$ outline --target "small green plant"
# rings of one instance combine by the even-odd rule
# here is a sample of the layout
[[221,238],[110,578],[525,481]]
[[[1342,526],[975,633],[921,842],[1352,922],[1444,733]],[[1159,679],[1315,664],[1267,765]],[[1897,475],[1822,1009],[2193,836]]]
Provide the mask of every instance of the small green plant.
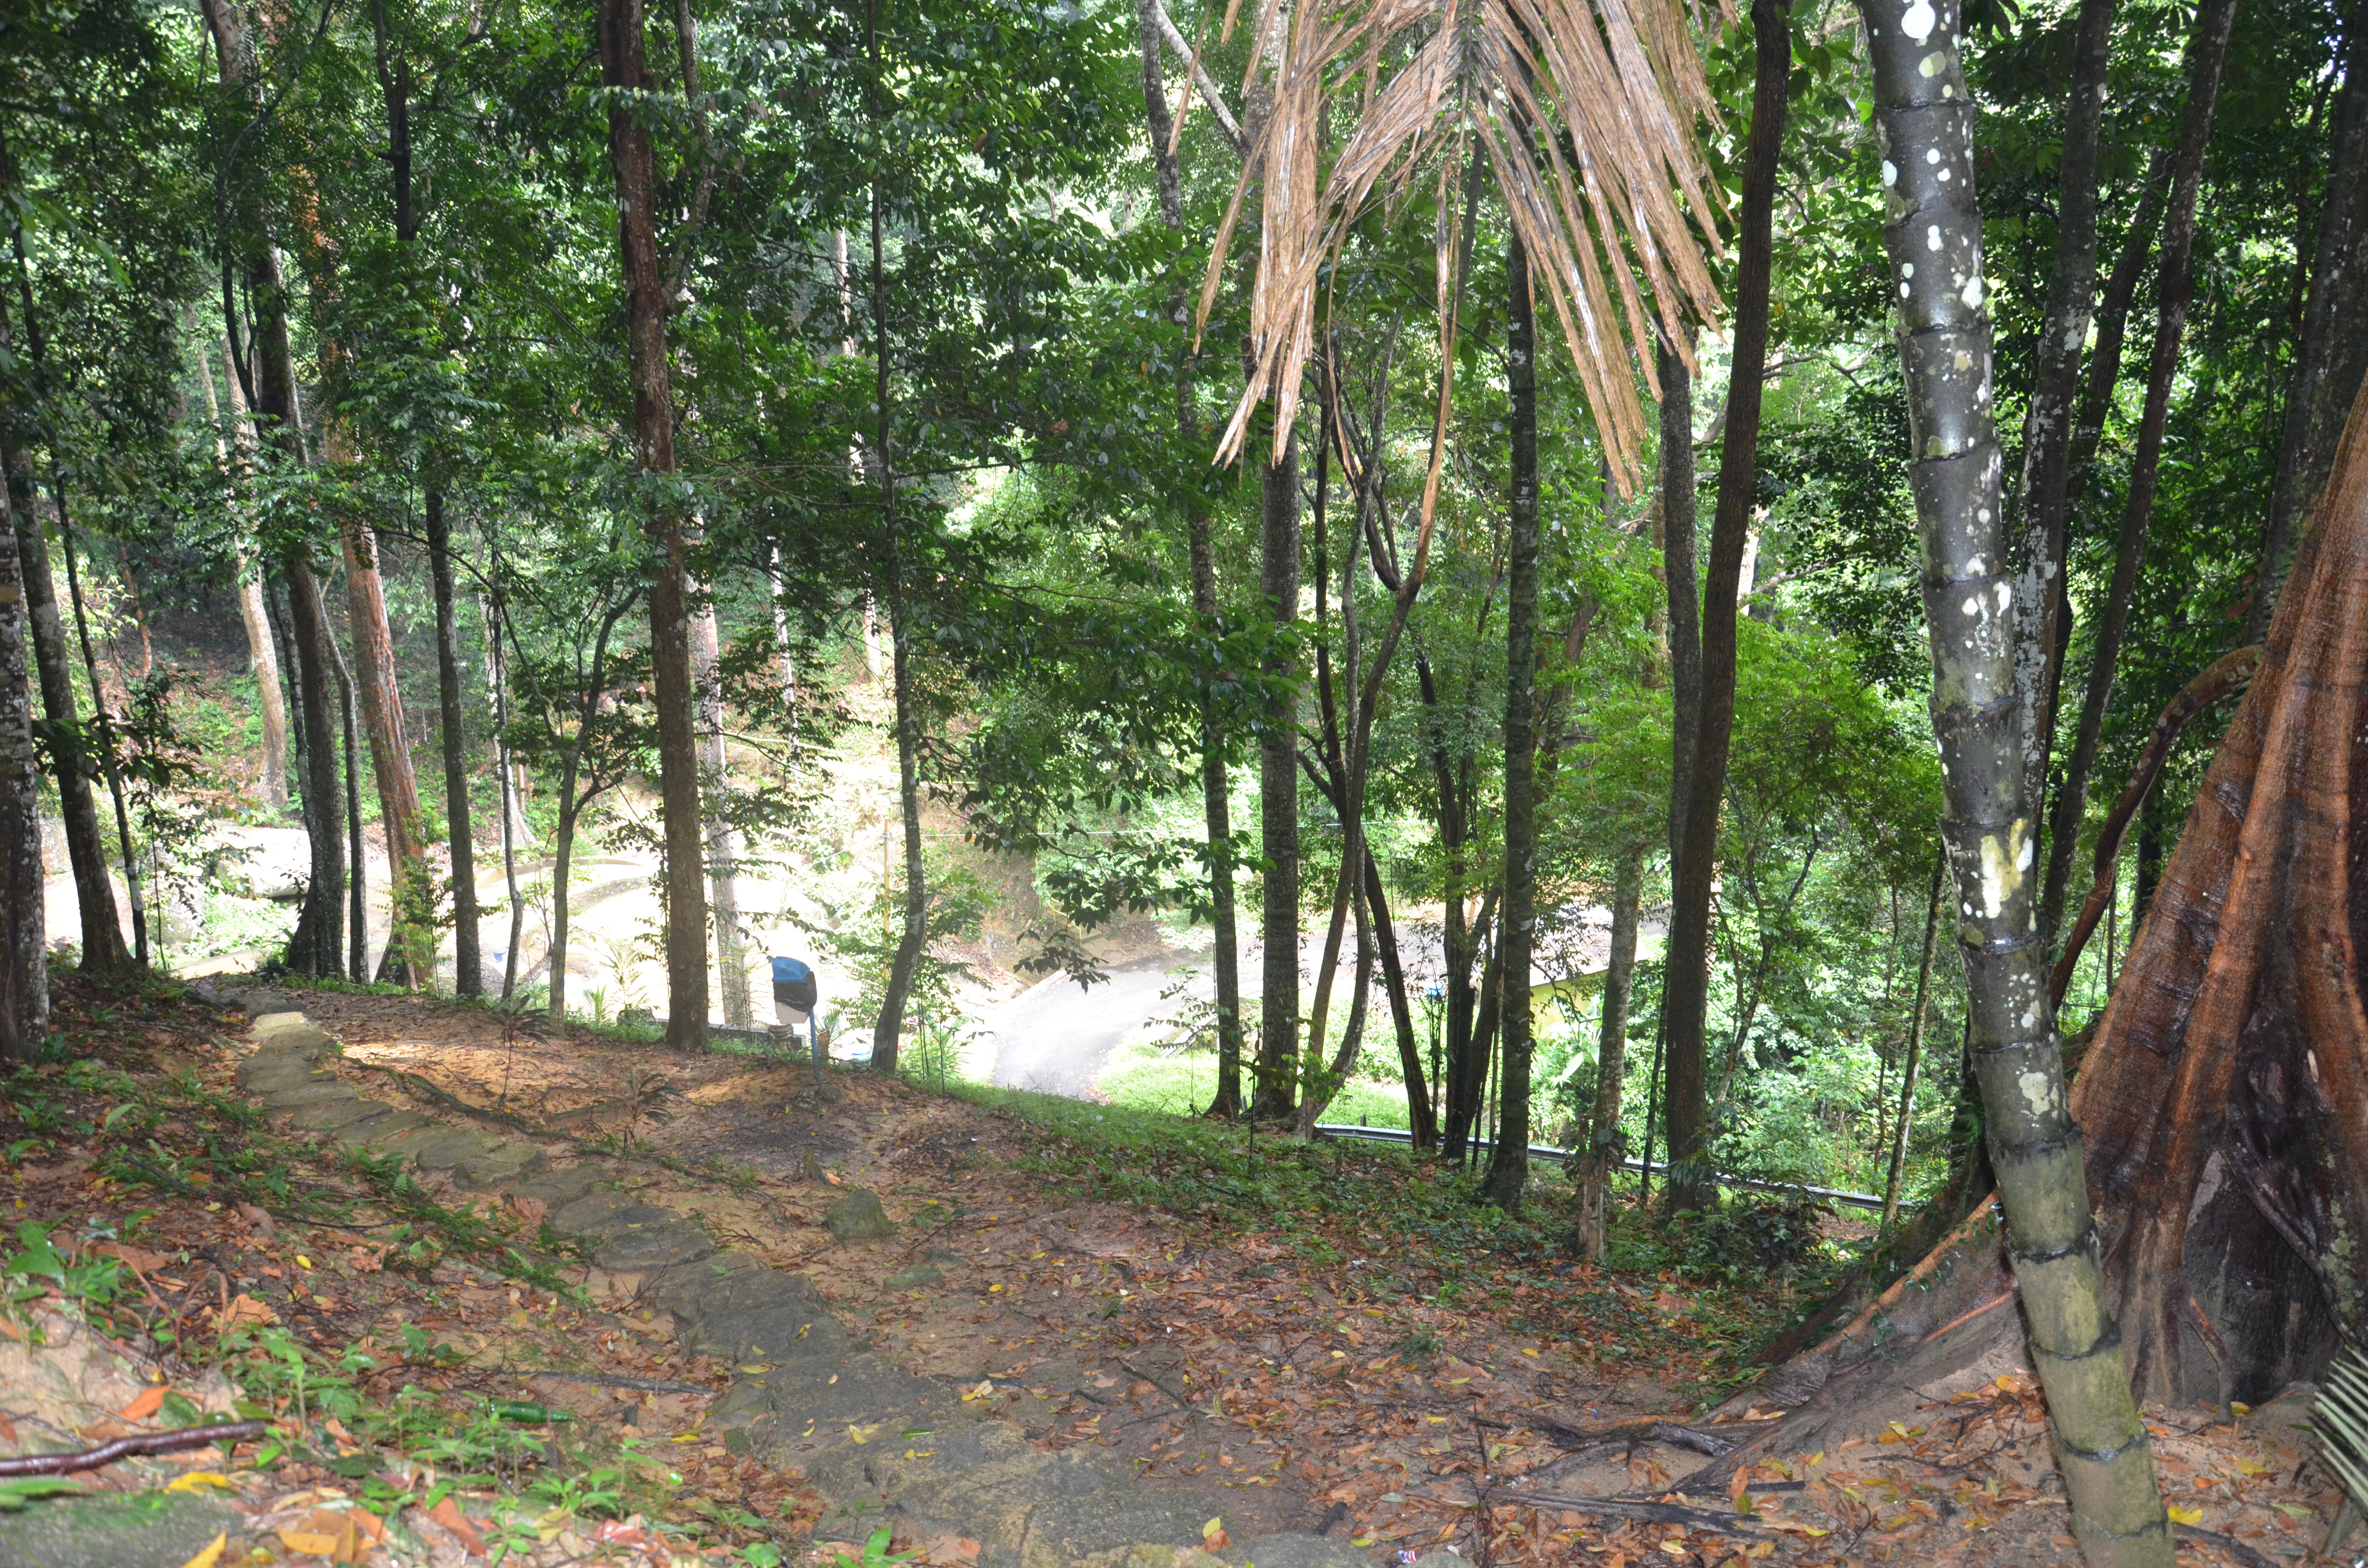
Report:
[[32,1476],[0,1480],[0,1512],[17,1511],[42,1498],[78,1494],[85,1489],[79,1483],[61,1477]]

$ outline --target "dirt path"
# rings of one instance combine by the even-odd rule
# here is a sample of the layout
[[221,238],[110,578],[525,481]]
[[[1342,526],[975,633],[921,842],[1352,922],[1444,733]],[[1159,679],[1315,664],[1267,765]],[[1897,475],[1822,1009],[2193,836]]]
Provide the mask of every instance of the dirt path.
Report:
[[[1129,1543],[1190,1543],[1212,1517],[1233,1540],[1269,1540],[1262,1562],[1399,1560],[1444,1544],[1479,1560],[1564,1561],[1578,1546],[1603,1561],[2072,1562],[2034,1391],[2012,1375],[1924,1399],[1912,1425],[1848,1435],[1810,1461],[1753,1467],[1730,1498],[1683,1497],[1667,1490],[1732,1439],[1673,1409],[1679,1389],[1730,1360],[1721,1342],[1738,1330],[1718,1298],[1674,1279],[1446,1256],[1414,1186],[1402,1210],[1338,1215],[1178,1213],[1082,1194],[1139,1181],[1230,1180],[1165,1149],[1091,1148],[1013,1115],[858,1074],[701,1057],[590,1035],[547,1042],[482,1013],[398,997],[307,994],[302,1006],[343,1051],[306,1067],[386,1105],[439,1123],[475,1122],[518,1155],[440,1178],[532,1206],[588,1248],[590,1298],[628,1324],[715,1357],[732,1385],[700,1411],[630,1403],[735,1460],[801,1477],[825,1499],[814,1540],[854,1539],[879,1509],[937,1561],[1075,1561]],[[2259,1562],[2260,1549],[2292,1551],[2327,1507],[2256,1431],[2156,1412],[2166,1470],[2192,1491],[2205,1560]],[[1320,1187],[1399,1153],[1329,1145],[1257,1156]],[[893,1234],[827,1224],[875,1193]]]

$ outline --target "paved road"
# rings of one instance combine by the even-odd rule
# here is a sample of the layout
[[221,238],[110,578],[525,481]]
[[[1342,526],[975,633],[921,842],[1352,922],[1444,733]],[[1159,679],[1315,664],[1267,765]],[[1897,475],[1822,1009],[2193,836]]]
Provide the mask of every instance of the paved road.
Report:
[[1111,971],[1110,979],[1084,992],[1064,973],[1014,999],[993,1021],[996,1040],[992,1080],[997,1085],[1090,1098],[1095,1079],[1116,1045],[1156,1013],[1168,1012],[1182,1002],[1162,1003],[1161,996],[1174,968],[1190,967],[1192,961],[1179,955],[1166,955]]

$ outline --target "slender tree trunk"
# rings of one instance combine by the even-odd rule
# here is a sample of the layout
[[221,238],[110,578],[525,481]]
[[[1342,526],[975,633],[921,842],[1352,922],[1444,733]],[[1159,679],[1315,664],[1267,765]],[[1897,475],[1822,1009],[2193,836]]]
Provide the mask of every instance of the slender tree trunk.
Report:
[[[1241,1076],[1242,1029],[1235,903],[1225,739],[1213,699],[1201,702],[1201,769],[1210,882],[1218,1061],[1215,1089],[1208,1114],[1228,1119],[1237,1119],[1243,1108]],[[1183,228],[1178,157],[1171,146],[1174,124],[1166,96],[1161,59],[1158,0],[1136,0],[1144,96],[1162,221],[1172,233]],[[1209,509],[1194,489],[1183,497],[1194,612],[1213,647],[1217,610],[1217,590]],[[1178,431],[1189,442],[1198,434],[1189,375],[1178,377]],[[1171,315],[1183,322],[1186,301],[1180,287],[1170,294]]]
[[2237,0],[2203,0],[2188,47],[2188,95],[2168,199],[2157,281],[2157,315],[2147,390],[2105,603],[2096,627],[2089,685],[2047,833],[2046,875],[2039,911],[2040,929],[2051,940],[2059,925],[2093,767],[2148,533],[2171,398],[2180,369],[2180,349],[2192,290],[2192,256],[2196,226],[2196,204]]
[[1508,241],[1507,371],[1510,455],[1508,552],[1502,898],[1499,947],[1503,974],[1500,1030],[1503,1041],[1498,1131],[1483,1195],[1509,1214],[1520,1213],[1527,1183],[1531,1056],[1534,1042],[1530,979],[1535,935],[1538,609],[1539,520],[1535,340],[1529,260],[1518,233]]
[[[687,549],[679,508],[667,505],[652,517],[649,528],[659,557],[652,562],[649,591],[666,855],[668,1003],[667,1044],[678,1050],[704,1049],[708,1040],[707,933],[694,683],[690,666],[686,598]],[[676,471],[665,282],[657,248],[655,210],[659,195],[650,133],[632,99],[653,86],[645,63],[642,0],[599,0],[598,20],[605,85],[619,91],[609,107],[609,150],[616,187],[621,263],[627,291],[628,351],[632,389],[636,464],[647,474],[670,477]]]
[[[49,1017],[49,993],[38,768],[33,720],[25,580],[17,551],[0,549],[0,862],[6,869],[0,881],[0,1061],[32,1062],[47,1040]],[[15,532],[17,526],[7,485],[0,482],[0,522]]]
[[504,1007],[510,1006],[515,992],[524,914],[518,872],[518,850],[526,838],[509,748],[506,668],[497,614],[482,593],[477,599],[484,650],[488,703],[495,725],[495,755],[500,798],[500,828],[502,860],[510,922],[505,951],[501,999]]
[[1260,827],[1265,867],[1261,897],[1262,977],[1261,1028],[1250,1114],[1257,1119],[1282,1119],[1292,1115],[1300,1026],[1300,871],[1297,744],[1297,660],[1288,650],[1294,642],[1300,588],[1299,482],[1295,436],[1281,460],[1266,461],[1261,473],[1261,585],[1274,644],[1265,670],[1275,689],[1260,737]]
[[1863,0],[1861,13],[1873,59],[1876,135],[1885,171],[1886,247],[1904,292],[1896,304],[1935,678],[1931,705],[1945,780],[1942,833],[1955,874],[1959,939],[1967,977],[1969,1036],[2035,1362],[2044,1387],[2077,1540],[2092,1568],[2169,1568],[2172,1548],[2100,1272],[2077,1129],[2069,1116],[2031,881],[2034,835],[2020,750],[2011,597],[1999,497],[2002,460],[1991,419],[1992,359],[1975,187],[1973,115],[1955,36],[1927,6]]
[[791,739],[792,758],[798,755],[799,720],[799,694],[785,579],[777,548],[771,551],[768,578],[771,613],[778,649],[778,659],[785,716]]
[[1656,347],[1656,367],[1661,386],[1659,475],[1667,608],[1666,617],[1672,693],[1672,760],[1669,847],[1673,883],[1684,848],[1686,790],[1692,774],[1701,704],[1702,661],[1700,586],[1696,554],[1697,510],[1693,433],[1693,383],[1686,358],[1664,342]]
[[478,600],[484,659],[487,708],[495,716],[495,751],[496,765],[503,777],[502,809],[507,837],[506,856],[530,848],[533,838],[522,807],[528,780],[525,765],[518,760],[508,739],[507,660],[503,641],[504,619],[497,598],[480,593]]
[[1936,862],[1921,949],[1897,1118],[1892,1130],[1878,1233],[1888,1233],[1897,1218],[1902,1174],[1913,1119],[1914,1098],[1926,1030],[1930,994],[1945,883],[1945,862]]
[[355,666],[351,674],[361,722],[367,734],[389,859],[390,930],[388,968],[395,978],[416,988],[433,980],[435,890],[427,861],[416,774],[411,760],[379,564],[376,531],[359,518],[347,517],[339,530],[347,565],[346,594]]
[[752,1024],[749,985],[737,897],[736,872],[741,852],[739,836],[723,810],[727,792],[718,630],[711,601],[691,618],[690,633],[694,674],[700,690],[700,735],[702,769],[702,798],[710,812],[707,836],[709,884],[723,1013],[727,1028],[748,1028]]
[[[72,685],[72,663],[56,602],[44,528],[36,512],[19,497],[22,460],[6,430],[0,428],[0,473],[6,474],[10,513],[16,524],[15,554],[22,597],[17,608],[40,689],[83,936],[80,962],[85,972],[113,976],[131,970],[133,960],[123,940],[102,830],[90,784],[94,768],[83,746],[84,731]],[[0,312],[0,352],[7,342],[5,312]]]
[[550,942],[547,954],[548,989],[548,1015],[553,1026],[564,1026],[566,1018],[570,909],[568,888],[579,808],[575,796],[575,761],[572,756],[563,769],[561,808],[555,833]]
[[[896,496],[889,382],[889,350],[884,279],[883,196],[875,180],[871,189],[871,284],[875,378],[875,411],[890,638],[889,661],[894,697],[905,881],[903,925],[874,1034],[871,1068],[878,1074],[894,1074],[903,1017],[927,939],[928,891],[923,860],[917,773],[918,733],[911,669],[910,622]],[[870,104],[875,139],[882,120],[876,96],[879,72],[878,1],[873,0],[867,13],[867,45],[872,70]]]
[[2362,270],[2368,267],[2368,7],[2354,5],[2345,20],[2341,88],[2329,150],[2327,186],[2317,230],[2302,319],[2294,342],[2294,354],[2258,573],[2243,640],[2255,644],[2264,636],[2286,572],[2296,523],[2309,515],[2325,483],[2343,426],[2368,364],[2368,335],[2361,324]]
[[[362,825],[359,773],[359,742],[356,721],[356,679],[333,640],[330,644],[339,697],[342,741],[345,821],[351,873],[348,887],[348,977],[359,983],[373,979],[369,964],[367,869],[366,842]],[[393,922],[397,917],[394,896],[391,896],[390,941],[382,953],[381,971],[399,965]],[[390,851],[390,870],[395,870],[395,862]]]
[[1708,1167],[1705,1043],[1713,871],[1734,713],[1738,577],[1750,525],[1768,343],[1773,207],[1789,92],[1789,0],[1756,0],[1751,8],[1758,63],[1740,210],[1731,378],[1702,623],[1702,674],[1696,743],[1690,756],[1668,953],[1668,1123],[1670,1202],[1675,1209],[1702,1208],[1715,1200]]
[[[237,592],[250,653],[250,666],[257,683],[258,716],[263,730],[264,754],[261,782],[266,804],[283,812],[290,802],[287,718],[278,658],[257,566],[251,553],[242,550],[236,564]],[[252,458],[254,437],[245,400],[225,335],[223,343],[232,437],[242,459]],[[201,351],[196,356],[208,399],[210,414],[220,419],[209,352]],[[226,460],[230,454],[229,444],[217,440],[217,455]]]
[[2022,427],[2022,469],[2014,494],[2021,564],[2016,589],[2018,699],[2021,706],[2027,794],[2034,801],[2043,799],[2055,719],[2051,674],[2066,547],[2066,490],[2081,360],[2096,291],[2099,151],[2115,0],[2080,0],[2058,182],[2056,250],[2042,319],[2037,369]]
[[1378,863],[1368,847],[1364,856],[1365,894],[1372,920],[1376,950],[1399,1050],[1401,1071],[1407,1098],[1408,1121],[1415,1150],[1427,1153],[1438,1144],[1438,1127],[1417,1042],[1401,957]]
[[336,730],[329,692],[334,683],[335,649],[315,574],[300,548],[282,562],[288,588],[291,640],[295,645],[302,740],[303,790],[311,862],[305,899],[289,957],[290,967],[302,973],[326,977],[343,972],[347,857],[340,822]]
[[1625,1153],[1621,1127],[1627,1035],[1641,909],[1644,854],[1642,847],[1628,852],[1620,861],[1615,881],[1611,937],[1600,1030],[1596,1096],[1588,1125],[1587,1141],[1578,1172],[1576,1244],[1582,1258],[1600,1261],[1607,1245],[1607,1205],[1610,1176]]
[[237,566],[237,591],[244,627],[248,640],[251,669],[257,683],[258,715],[263,730],[264,754],[261,782],[266,803],[282,812],[290,803],[288,725],[285,696],[265,607],[259,567],[251,556],[241,555]]
[[436,612],[439,699],[455,934],[455,994],[467,999],[480,995],[484,985],[466,729],[461,700],[461,678],[453,561],[442,493],[432,489],[425,494],[425,515]]

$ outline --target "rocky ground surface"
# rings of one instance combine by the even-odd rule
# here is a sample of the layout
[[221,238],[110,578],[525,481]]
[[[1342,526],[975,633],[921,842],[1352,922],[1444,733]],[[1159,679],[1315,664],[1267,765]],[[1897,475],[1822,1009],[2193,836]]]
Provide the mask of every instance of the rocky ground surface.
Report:
[[[1675,1490],[1756,1417],[1696,1417],[1745,1370],[1750,1301],[1672,1275],[1577,1267],[1469,1226],[1387,1149],[1106,1141],[1090,1107],[1019,1116],[871,1077],[720,1054],[690,1061],[629,1040],[544,1040],[512,1018],[400,996],[218,992],[211,1009],[93,1009],[92,1034],[142,1044],[144,1078],[44,1068],[52,1100],[17,1082],[0,1115],[19,1213],[57,1237],[66,1270],[110,1258],[137,1278],[147,1341],[41,1301],[0,1346],[0,1443],[34,1452],[268,1406],[279,1445],[152,1457],[97,1471],[95,1494],[0,1510],[0,1564],[193,1562],[746,1562],[912,1551],[940,1564],[1405,1564],[1452,1550],[1466,1562],[2073,1562],[2036,1392],[2011,1371],[1925,1392],[1883,1430],[1839,1435],[1830,1451],[1749,1469],[1713,1497]],[[2205,1412],[2150,1413],[2190,1562],[2294,1562],[2323,1542],[2334,1507],[2286,1403],[2231,1426]],[[278,1334],[322,1357],[312,1389],[259,1377]],[[520,1433],[516,1452],[459,1447],[463,1421]]]

